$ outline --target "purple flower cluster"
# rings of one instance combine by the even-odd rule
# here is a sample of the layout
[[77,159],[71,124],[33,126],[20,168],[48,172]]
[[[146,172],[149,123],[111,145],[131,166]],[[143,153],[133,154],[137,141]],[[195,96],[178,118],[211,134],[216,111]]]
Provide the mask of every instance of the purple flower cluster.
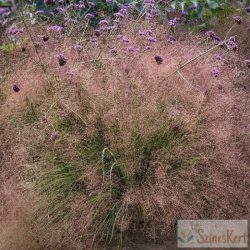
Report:
[[46,12],[43,10],[37,10],[35,13],[35,14],[40,15],[40,14],[44,14]]
[[100,21],[99,24],[99,25],[103,27],[104,26],[108,26],[109,23],[108,20],[104,19]]
[[248,68],[250,68],[250,59],[246,59],[248,60],[245,60],[245,62]]
[[220,42],[221,40],[216,34],[213,30],[210,30],[206,32],[205,35],[211,39],[216,43]]
[[169,26],[173,27],[177,25],[178,21],[176,17],[174,19],[170,19],[168,23]]
[[79,1],[79,2],[74,4],[74,8],[80,10],[84,9],[85,7],[84,1]]
[[59,134],[57,133],[59,132],[53,131],[50,136],[50,141],[54,142],[57,138],[58,140]]
[[117,18],[116,22],[117,21],[121,18],[123,18],[127,16],[128,16],[129,12],[128,6],[123,5],[121,9],[116,13],[113,15]]
[[219,54],[215,54],[215,56],[214,56],[216,60],[220,61],[222,58]]
[[83,46],[78,43],[74,45],[73,48],[76,52],[80,54],[82,52],[83,48]]
[[17,33],[22,33],[23,31],[23,29],[21,28],[17,28],[16,26],[12,26],[10,27],[6,30],[6,34],[11,36],[14,35],[19,34]]
[[174,36],[170,36],[167,40],[168,43],[174,45],[176,40]]
[[220,71],[219,68],[215,67],[216,68],[213,68],[211,72],[214,77],[218,77],[220,75]]
[[158,10],[157,5],[155,1],[156,0],[145,0],[144,3],[145,8],[146,12],[145,18],[148,20],[150,20],[157,15]]
[[163,59],[162,56],[158,55],[155,55],[155,60],[157,64],[162,64],[163,63]]
[[234,19],[235,23],[240,24],[242,23],[242,17],[240,16],[236,16],[232,19]]
[[125,44],[129,43],[129,39],[126,37],[125,36],[121,37],[121,39],[122,43],[126,43]]
[[49,26],[48,29],[50,31],[52,31],[56,33],[63,33],[64,29],[64,27],[57,25],[51,25],[53,26]]
[[156,42],[157,41],[156,38],[150,36],[146,38],[148,39],[147,40],[152,43],[152,42]]
[[64,66],[67,62],[67,60],[63,54],[59,54],[56,56],[60,66]]
[[19,84],[14,84],[12,88],[14,92],[18,93],[20,90]]
[[247,6],[245,9],[246,12],[249,13],[250,13],[250,6]]
[[117,53],[117,49],[115,48],[113,48],[110,50],[111,54],[116,55]]
[[9,12],[10,11],[6,8],[0,7],[0,16],[4,15],[4,14]]
[[230,50],[236,51],[238,48],[238,46],[236,42],[236,37],[234,36],[232,37],[230,37],[226,44],[227,49]]
[[88,12],[85,16],[85,18],[90,19],[95,17],[93,14],[89,13]]

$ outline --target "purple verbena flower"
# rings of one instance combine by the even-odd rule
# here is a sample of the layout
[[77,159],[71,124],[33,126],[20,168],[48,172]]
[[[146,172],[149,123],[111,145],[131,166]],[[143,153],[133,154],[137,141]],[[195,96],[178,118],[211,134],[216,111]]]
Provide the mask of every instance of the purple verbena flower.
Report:
[[98,37],[101,35],[101,29],[95,29],[94,32],[95,36]]
[[114,55],[118,54],[117,53],[117,49],[115,48],[113,48],[109,51]]
[[64,66],[67,62],[67,61],[64,55],[63,54],[59,54],[56,56],[60,66]]
[[8,12],[8,9],[6,8],[0,7],[0,16]]
[[233,17],[233,18],[235,22],[235,23],[240,24],[242,23],[242,17],[240,16],[237,16]]
[[151,29],[147,29],[146,32],[147,35],[152,36],[153,35],[153,31]]
[[177,18],[173,18],[175,19],[170,19],[168,23],[169,26],[173,27],[177,25]]
[[215,56],[214,56],[216,60],[221,60],[222,59],[220,55],[219,54],[215,54]]
[[54,142],[57,138],[58,140],[59,134],[57,133],[59,132],[53,131],[50,136],[50,141]]
[[205,35],[213,39],[217,36],[216,35],[214,31],[212,30],[210,30],[206,32]]
[[163,59],[160,55],[156,55],[155,58],[155,62],[156,60],[157,64],[162,64],[163,60]]
[[213,68],[211,72],[214,77],[218,77],[220,75],[220,71],[219,68],[215,67],[216,68]]
[[128,15],[129,11],[128,12],[128,7],[127,6],[123,6],[118,12],[113,15],[118,18],[122,18]]
[[9,35],[15,35],[19,33],[22,33],[23,31],[23,29],[19,28],[18,28],[15,26],[11,26],[11,27],[7,29],[6,33]]
[[101,20],[99,23],[100,26],[107,26],[108,25],[108,21],[104,19],[105,20]]
[[123,43],[129,43],[129,39],[127,37],[123,37],[122,40]]
[[91,7],[95,7],[95,3],[93,2],[88,2],[88,5]]
[[250,13],[250,6],[247,6],[245,9],[246,12]]
[[79,53],[83,50],[83,46],[79,44],[75,44],[73,47],[74,50]]
[[170,36],[167,40],[167,42],[173,45],[174,45],[176,40],[174,36]]
[[118,18],[123,18],[124,16],[125,15],[119,12],[118,12],[113,15]]
[[74,4],[74,6],[75,8],[80,10],[85,8],[85,6],[84,1],[79,1],[78,3]]
[[238,49],[238,45],[236,43],[236,38],[234,37],[230,37],[227,43],[226,44],[228,50],[232,50],[236,51]]
[[14,84],[12,88],[13,88],[13,91],[17,93],[18,91],[19,93],[20,89],[19,84]]
[[64,27],[57,25],[51,25],[53,26],[49,26],[48,29],[50,31],[52,31],[56,33],[62,33],[64,31]]
[[135,50],[135,48],[133,47],[129,47],[126,49],[130,52],[134,52]]
[[49,40],[49,36],[45,35],[43,37],[43,41],[45,42]]
[[184,17],[188,16],[188,12],[184,10],[182,10],[181,13],[182,17]]
[[248,68],[250,68],[250,59],[246,59],[248,60],[245,60],[245,62]]
[[215,43],[218,43],[222,40],[215,34],[216,33],[212,30],[208,31],[205,33],[206,36],[212,39]]
[[147,35],[146,34],[146,33],[141,31],[140,31],[137,33],[141,36]]
[[156,38],[150,36],[151,37],[149,37],[146,39],[150,42],[156,42],[157,41]]
[[76,19],[68,17],[65,17],[64,20],[64,25],[67,25],[65,26],[72,24],[77,24],[78,22]]
[[43,116],[41,120],[43,122],[41,123],[47,124],[48,122],[48,118],[45,116]]
[[89,13],[85,15],[85,17],[91,19],[89,18],[94,18],[94,15],[90,13]]
[[145,17],[147,20],[151,20],[153,17],[153,15],[151,13],[147,12]]
[[40,14],[44,14],[45,13],[44,10],[39,10],[34,13],[38,15]]

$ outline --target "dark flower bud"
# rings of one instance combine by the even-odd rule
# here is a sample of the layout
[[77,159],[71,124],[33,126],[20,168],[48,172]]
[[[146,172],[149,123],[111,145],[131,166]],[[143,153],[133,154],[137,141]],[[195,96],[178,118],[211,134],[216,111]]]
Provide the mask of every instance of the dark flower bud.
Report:
[[57,58],[60,66],[64,66],[67,62],[67,61],[63,54],[59,54],[58,56],[57,54]]
[[49,36],[45,35],[44,37],[43,35],[43,41],[45,42],[49,40]]
[[99,37],[101,34],[100,30],[98,29],[97,28],[94,32],[95,36]]
[[248,68],[250,68],[250,59],[246,59],[248,60],[245,60],[245,62]]
[[13,87],[13,91],[17,93],[18,91],[19,93],[20,89],[18,85],[16,84],[14,84]]
[[155,57],[155,62],[156,60],[157,64],[161,64],[163,62],[163,58],[161,56],[157,55]]
[[223,88],[223,87],[220,83],[218,86],[219,91],[220,90],[224,89]]

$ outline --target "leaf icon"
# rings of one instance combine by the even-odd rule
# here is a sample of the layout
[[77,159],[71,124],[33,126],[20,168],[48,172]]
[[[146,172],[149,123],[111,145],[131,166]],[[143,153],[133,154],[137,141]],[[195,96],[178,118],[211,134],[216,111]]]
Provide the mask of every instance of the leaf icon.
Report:
[[191,241],[194,237],[193,235],[192,235],[188,237],[187,242]]
[[185,243],[185,241],[180,237],[176,238],[183,243]]

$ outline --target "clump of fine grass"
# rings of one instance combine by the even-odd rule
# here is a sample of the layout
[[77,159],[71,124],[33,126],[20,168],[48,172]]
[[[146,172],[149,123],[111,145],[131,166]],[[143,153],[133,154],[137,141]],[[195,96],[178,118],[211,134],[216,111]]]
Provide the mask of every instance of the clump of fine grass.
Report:
[[32,103],[22,111],[21,114],[23,121],[24,124],[32,124],[38,121],[39,120],[39,116],[38,111],[35,106]]
[[42,174],[38,177],[37,186],[36,186],[42,196],[45,195],[47,200],[49,201],[47,204],[46,211],[42,212],[42,216],[48,216],[49,218],[48,223],[56,222],[61,221],[68,215],[69,211],[70,195],[76,192],[80,192],[84,190],[84,180],[82,179],[81,170],[77,162],[72,161],[66,161],[60,158],[62,156],[54,155],[56,156],[51,156],[51,160],[46,163],[50,164],[51,168],[41,173]]
[[[173,164],[174,171],[180,170],[182,166],[182,161],[178,162],[178,168],[171,161],[171,153],[175,148],[188,143],[187,137],[187,133],[182,124],[175,126],[171,120],[165,120],[163,125],[151,131],[142,133],[138,128],[134,128],[130,135],[130,143],[126,145],[121,141],[119,147],[108,138],[111,132],[113,137],[114,126],[108,126],[100,116],[97,116],[93,124],[93,130],[91,135],[86,134],[87,128],[82,129],[82,136],[73,144],[71,144],[67,150],[64,146],[69,138],[65,137],[56,141],[52,153],[49,146],[42,148],[34,146],[31,152],[35,164],[39,166],[40,172],[35,181],[35,186],[38,191],[45,202],[45,207],[44,212],[38,212],[43,219],[47,218],[47,223],[62,224],[64,220],[73,220],[77,217],[83,217],[78,213],[81,211],[87,219],[82,221],[83,225],[80,229],[83,234],[88,233],[87,239],[89,236],[96,241],[101,240],[107,243],[118,241],[122,243],[126,238],[129,231],[137,219],[138,214],[133,214],[133,209],[137,210],[137,206],[128,207],[127,195],[135,190],[149,186],[155,182],[156,162],[159,158],[158,153],[172,166]],[[81,127],[78,120],[67,117],[60,120],[56,119],[54,123],[57,129],[68,136],[74,135],[77,130]],[[83,202],[81,210],[72,211],[74,204],[78,202]],[[124,131],[117,127],[115,129],[117,138],[124,136]],[[82,197],[81,201],[77,201],[74,197]],[[93,181],[96,182],[94,189],[92,186]],[[140,214],[143,219],[145,215]]]

